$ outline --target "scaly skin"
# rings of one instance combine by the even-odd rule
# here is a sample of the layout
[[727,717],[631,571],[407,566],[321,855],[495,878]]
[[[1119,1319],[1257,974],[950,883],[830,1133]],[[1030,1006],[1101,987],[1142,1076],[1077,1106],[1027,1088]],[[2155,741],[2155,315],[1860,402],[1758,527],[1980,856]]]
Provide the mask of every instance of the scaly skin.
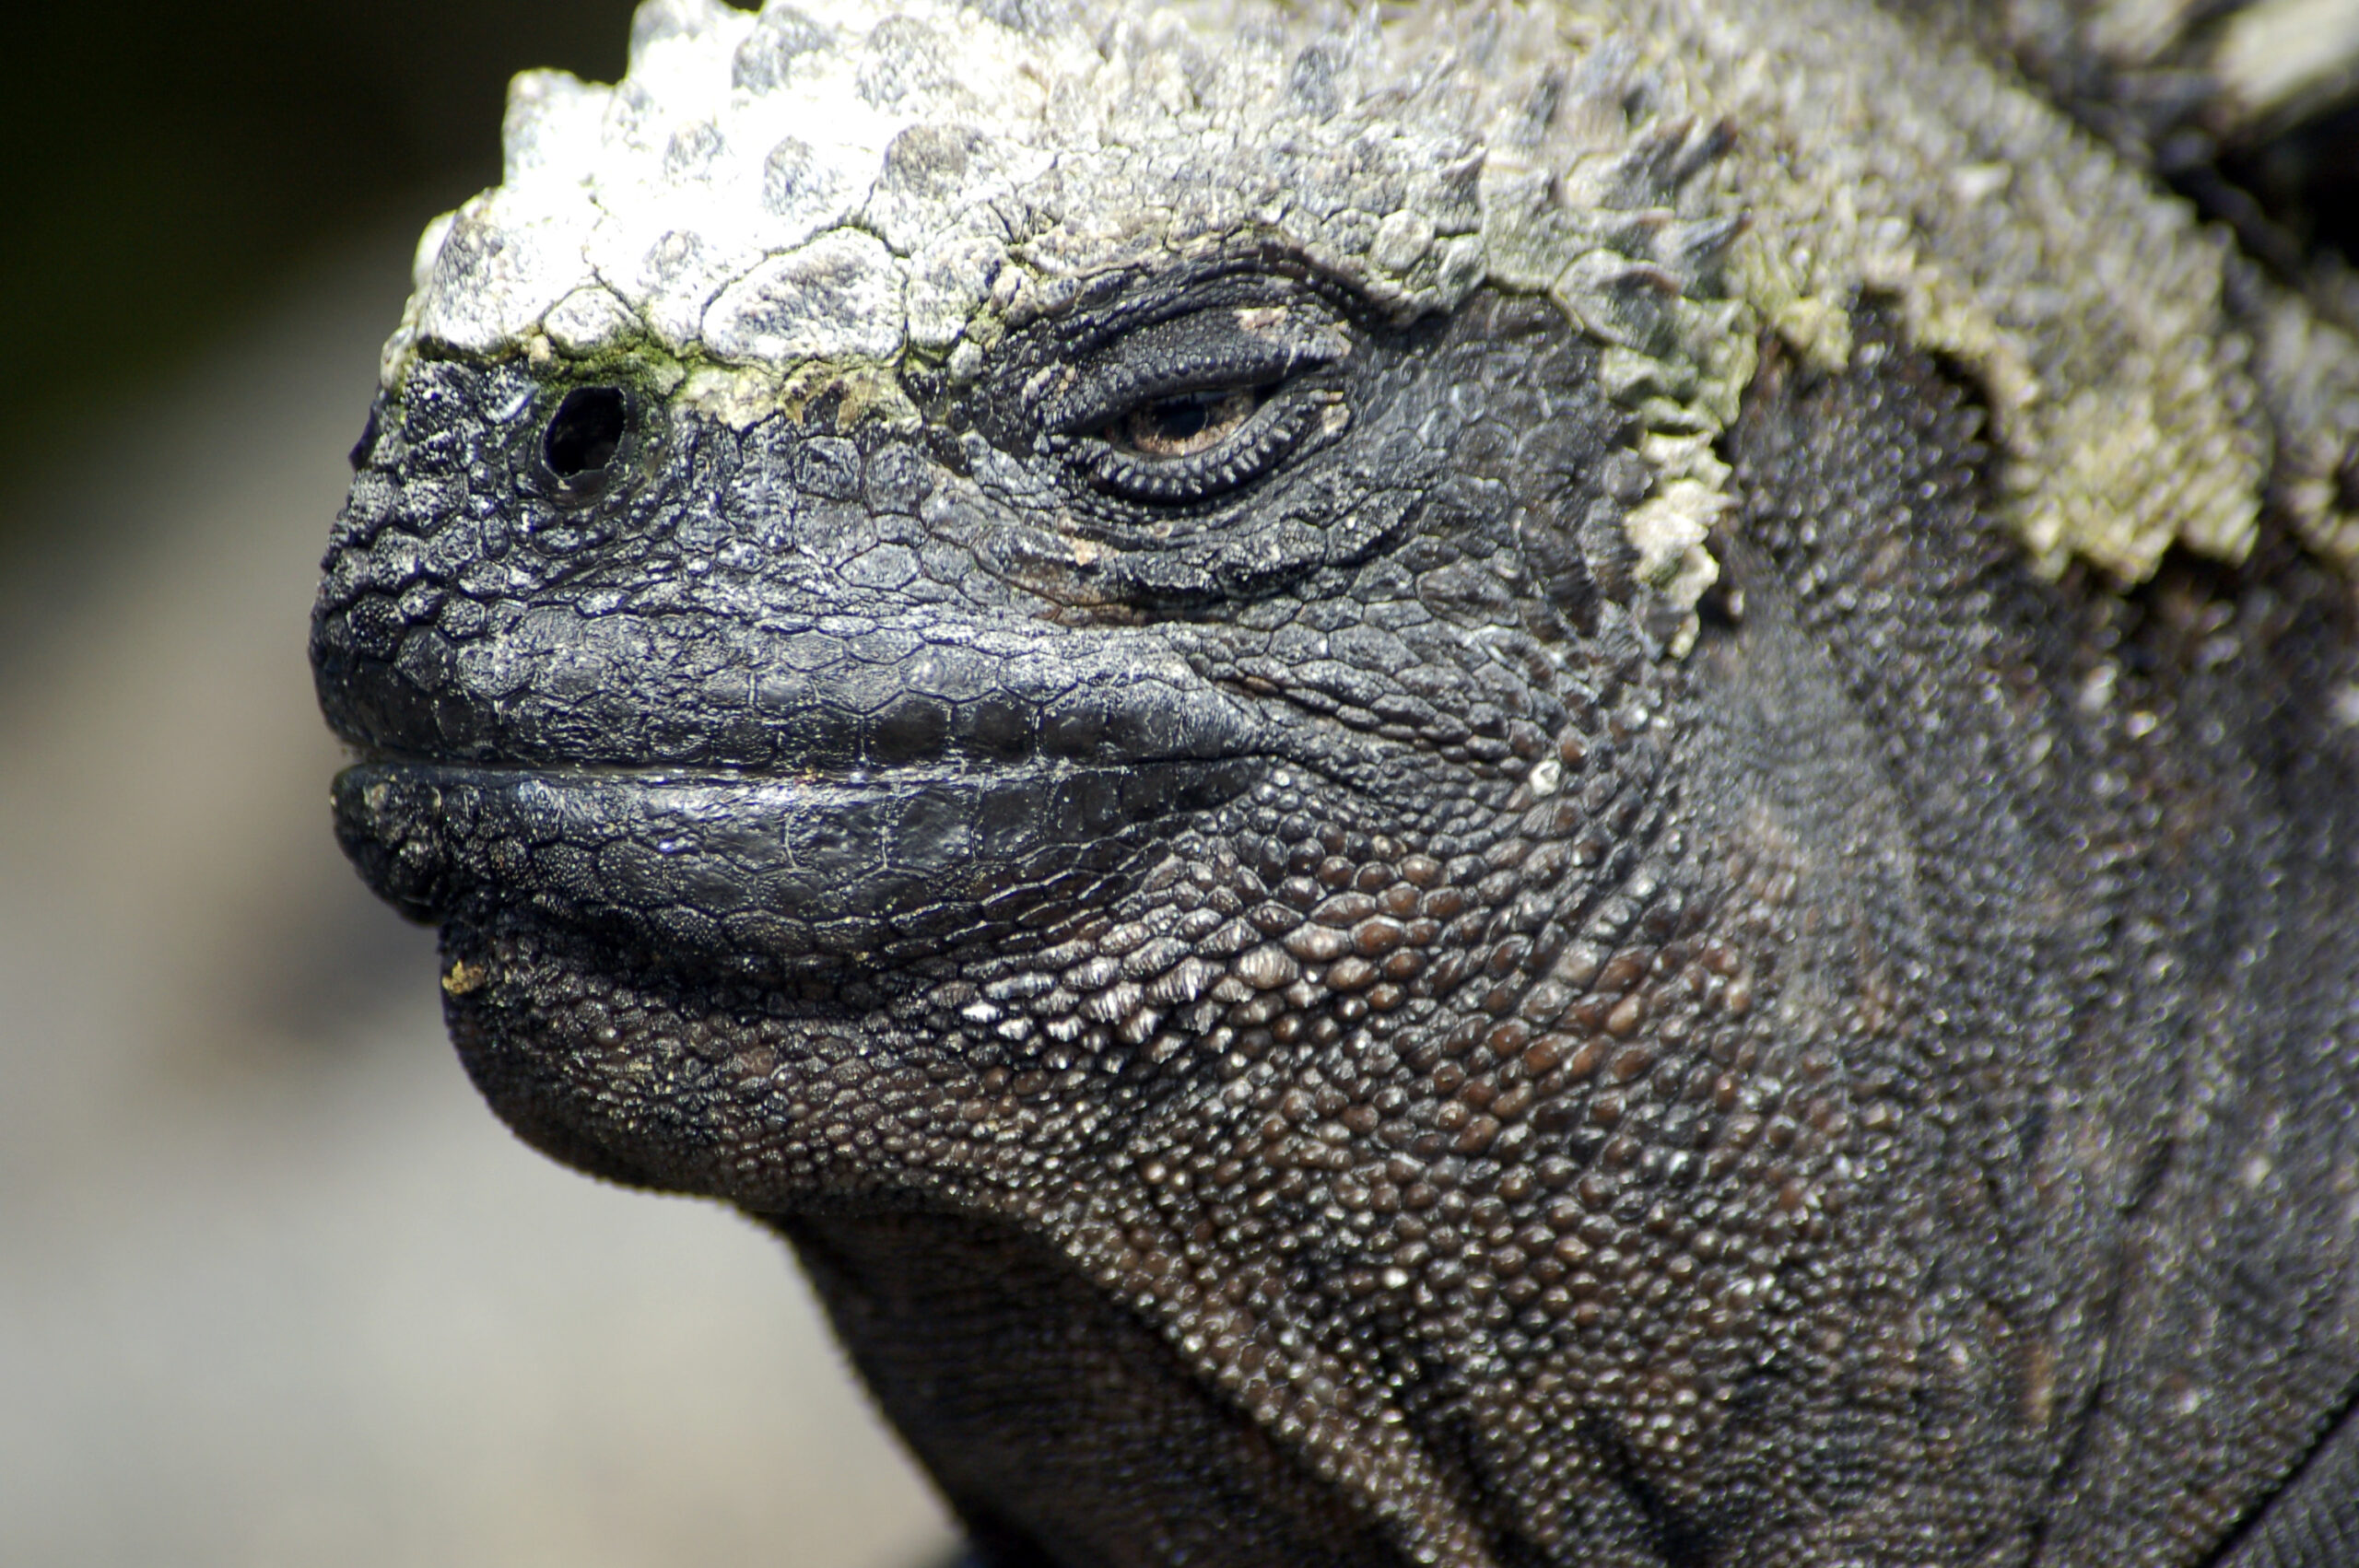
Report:
[[[1199,230],[1096,251],[1066,207],[955,336],[852,362],[809,350],[813,322],[870,285],[765,271],[805,345],[734,362],[703,339],[556,337],[452,304],[509,242],[481,218],[397,337],[313,619],[322,705],[361,759],[336,782],[339,833],[372,886],[441,930],[451,1031],[490,1105],[537,1147],[601,1176],[732,1200],[793,1241],[879,1400],[997,1565],[2341,1563],[2359,1528],[2359,653],[2351,589],[2300,501],[2217,473],[2131,507],[2237,565],[2160,545],[2133,590],[2025,532],[2037,483],[2147,470],[2025,455],[2030,418],[1938,306],[1952,274],[1841,294],[1838,319],[1760,292],[1774,233],[1730,283],[1708,263],[1736,234],[1691,205],[1718,144],[1682,132],[1644,145],[1696,154],[1649,196],[1702,248],[1648,344],[1688,403],[1649,393],[1576,287],[1518,283],[1536,242],[1483,208],[1481,269],[1356,262],[1351,222],[1235,221],[1214,194],[1064,173],[1064,191],[1195,212]],[[2171,406],[2259,462],[2278,401],[2187,391]],[[1272,89],[1323,125],[1375,53]],[[2007,362],[2067,376],[2087,345],[2022,339]],[[2233,322],[2215,315],[2201,364],[2236,364]]]

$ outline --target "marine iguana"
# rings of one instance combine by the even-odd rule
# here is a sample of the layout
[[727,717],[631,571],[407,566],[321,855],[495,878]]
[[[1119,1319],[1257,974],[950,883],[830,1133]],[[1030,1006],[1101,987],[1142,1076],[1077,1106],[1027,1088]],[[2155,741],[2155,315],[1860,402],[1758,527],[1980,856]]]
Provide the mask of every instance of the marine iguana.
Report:
[[618,87],[527,74],[511,92],[504,182],[430,228],[326,559],[311,644],[323,710],[358,757],[334,786],[341,840],[378,892],[441,931],[450,1032],[488,1103],[532,1144],[599,1176],[730,1200],[790,1238],[879,1403],[995,1565],[2327,1564],[2359,1559],[2359,896],[2358,353],[2319,291],[2268,273],[2002,65],[1971,26],[1850,0],[1344,10],[819,0],[743,14],[703,0],[652,0]]

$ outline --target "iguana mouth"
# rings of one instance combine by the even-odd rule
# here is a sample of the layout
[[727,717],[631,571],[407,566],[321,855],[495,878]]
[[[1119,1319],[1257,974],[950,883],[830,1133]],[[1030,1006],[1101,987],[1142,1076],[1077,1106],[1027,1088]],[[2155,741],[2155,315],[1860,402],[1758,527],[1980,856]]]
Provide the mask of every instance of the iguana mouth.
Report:
[[343,771],[333,790],[342,845],[379,895],[417,918],[440,922],[486,904],[501,904],[632,943],[755,974],[795,966],[798,960],[876,956],[890,961],[1047,922],[1104,890],[1136,850],[1135,830],[1174,814],[1207,810],[1237,797],[1267,769],[1267,759],[1250,755],[1093,766],[1050,758],[978,770],[951,766],[793,775],[651,768],[501,766],[465,763],[366,761]]
[[[511,629],[430,667],[349,655],[322,661],[323,704],[361,758],[336,784],[337,827],[345,847],[379,895],[424,920],[504,905],[640,947],[752,974],[871,955],[888,962],[1051,921],[1135,855],[1144,825],[1231,801],[1266,769],[1264,721],[1246,701],[1195,674],[1151,628],[1109,628],[1082,640],[1018,620],[905,628],[886,622],[753,627],[717,614],[589,619],[566,607],[527,614]],[[736,657],[718,672],[695,650],[733,641]]]

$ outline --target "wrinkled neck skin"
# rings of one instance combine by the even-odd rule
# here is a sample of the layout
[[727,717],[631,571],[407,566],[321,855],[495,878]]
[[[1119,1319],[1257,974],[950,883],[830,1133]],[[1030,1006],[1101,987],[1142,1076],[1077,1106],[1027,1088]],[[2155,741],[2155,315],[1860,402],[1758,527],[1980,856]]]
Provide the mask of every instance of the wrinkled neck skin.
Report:
[[[611,490],[584,502],[557,493],[542,429],[567,387],[512,367],[425,362],[381,411],[331,556],[313,634],[324,707],[363,757],[337,784],[344,840],[381,892],[441,926],[451,1031],[487,1100],[527,1141],[596,1175],[728,1199],[792,1237],[880,1402],[1001,1563],[1616,1564],[2201,1561],[2296,1464],[2353,1377],[2349,1118],[2308,1115],[2351,1052],[2351,744],[2318,696],[2352,669],[2338,598],[2291,557],[2247,575],[2174,569],[2135,601],[2032,577],[1992,529],[1972,408],[1929,363],[1878,339],[1840,376],[1766,361],[1724,451],[1743,497],[1691,649],[1634,570],[1621,520],[1647,486],[1631,423],[1596,390],[1596,352],[1544,304],[1484,292],[1449,317],[1390,325],[1314,277],[1281,270],[1128,280],[1015,336],[979,383],[917,387],[921,428],[844,419],[826,402],[738,430],[636,392]],[[1243,483],[1173,508],[1113,471],[1084,403],[1222,314],[1323,345],[1257,411],[1282,451]],[[2223,1281],[2268,1278],[2240,1317]]]

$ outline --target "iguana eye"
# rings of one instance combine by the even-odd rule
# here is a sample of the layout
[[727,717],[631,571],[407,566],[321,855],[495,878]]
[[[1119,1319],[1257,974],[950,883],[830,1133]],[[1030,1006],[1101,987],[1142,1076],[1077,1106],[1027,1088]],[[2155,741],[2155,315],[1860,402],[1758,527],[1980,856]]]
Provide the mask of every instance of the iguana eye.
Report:
[[1048,398],[1047,421],[1057,446],[1096,487],[1126,499],[1160,507],[1215,500],[1268,473],[1315,431],[1343,427],[1343,392],[1331,372],[1350,354],[1350,340],[1332,319],[1306,309],[1216,307],[1164,321],[1131,334],[1075,368]]
[[1135,407],[1097,434],[1112,447],[1149,458],[1186,457],[1209,450],[1238,430],[1276,388],[1265,387],[1216,389],[1183,393]]
[[1340,393],[1280,384],[1269,386],[1221,389],[1161,397],[1131,409],[1077,443],[1076,456],[1083,470],[1097,486],[1128,499],[1159,505],[1178,505],[1210,500],[1239,488],[1272,470],[1318,426],[1328,410],[1340,410]]

